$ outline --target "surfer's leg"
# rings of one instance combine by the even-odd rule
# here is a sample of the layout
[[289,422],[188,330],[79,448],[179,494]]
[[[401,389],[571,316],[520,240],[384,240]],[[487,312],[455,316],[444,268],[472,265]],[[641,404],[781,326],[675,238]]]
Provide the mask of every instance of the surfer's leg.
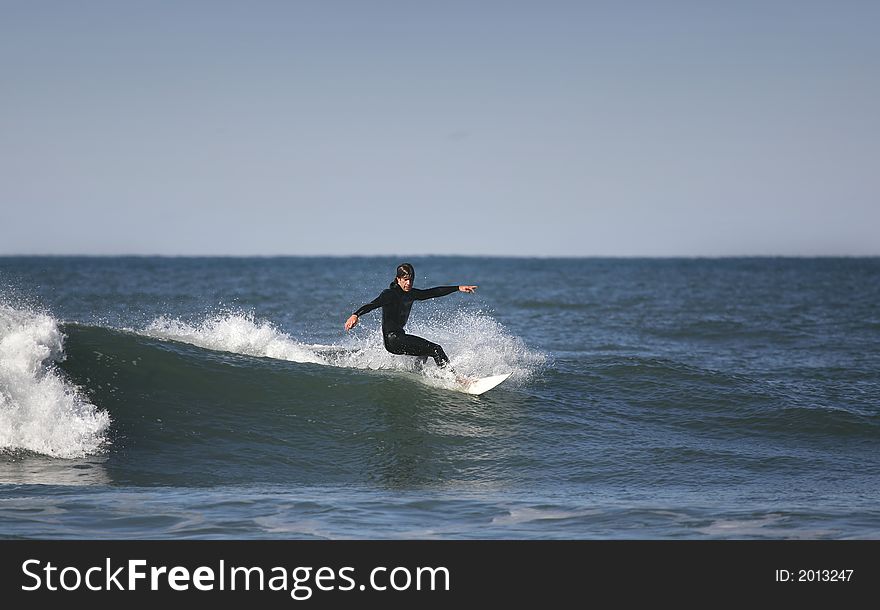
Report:
[[413,335],[396,333],[385,337],[385,344],[387,350],[396,354],[416,356],[422,358],[432,357],[435,361],[438,367],[444,367],[448,364],[449,360],[442,347],[423,338]]
[[438,344],[432,344],[434,350],[432,355],[438,367],[444,368],[449,364],[449,359],[442,347]]

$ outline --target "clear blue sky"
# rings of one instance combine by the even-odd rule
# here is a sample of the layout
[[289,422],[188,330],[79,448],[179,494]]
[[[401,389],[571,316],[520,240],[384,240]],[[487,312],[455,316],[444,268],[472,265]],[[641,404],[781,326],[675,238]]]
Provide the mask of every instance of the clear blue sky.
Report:
[[879,255],[880,248],[880,1],[515,2],[401,1],[73,1],[0,0],[0,254],[463,254],[557,256]]

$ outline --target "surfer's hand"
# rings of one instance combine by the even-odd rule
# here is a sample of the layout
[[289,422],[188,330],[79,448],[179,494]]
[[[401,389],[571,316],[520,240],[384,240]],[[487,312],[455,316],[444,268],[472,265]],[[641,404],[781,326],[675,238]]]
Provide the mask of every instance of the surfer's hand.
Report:
[[345,330],[347,331],[354,327],[358,322],[358,318],[359,319],[357,315],[352,314],[345,323]]
[[472,285],[460,285],[458,288],[459,291],[467,293],[474,293],[478,286]]

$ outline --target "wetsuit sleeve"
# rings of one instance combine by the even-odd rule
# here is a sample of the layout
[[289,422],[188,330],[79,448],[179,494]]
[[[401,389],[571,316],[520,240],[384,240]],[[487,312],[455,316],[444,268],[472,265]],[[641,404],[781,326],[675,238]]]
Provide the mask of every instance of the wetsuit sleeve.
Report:
[[423,290],[417,289],[411,289],[415,300],[425,300],[448,295],[458,291],[459,287],[457,286],[441,286]]
[[359,317],[366,313],[390,303],[391,299],[391,291],[386,289],[375,299],[371,302],[364,305],[354,312],[354,315]]

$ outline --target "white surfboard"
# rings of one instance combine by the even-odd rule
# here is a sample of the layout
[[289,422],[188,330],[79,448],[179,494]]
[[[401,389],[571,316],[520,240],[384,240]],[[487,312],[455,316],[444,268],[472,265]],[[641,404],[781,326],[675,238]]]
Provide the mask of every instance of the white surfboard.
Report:
[[465,380],[460,385],[461,391],[474,395],[480,395],[492,389],[500,384],[509,377],[512,373],[505,373],[503,374],[480,378]]

